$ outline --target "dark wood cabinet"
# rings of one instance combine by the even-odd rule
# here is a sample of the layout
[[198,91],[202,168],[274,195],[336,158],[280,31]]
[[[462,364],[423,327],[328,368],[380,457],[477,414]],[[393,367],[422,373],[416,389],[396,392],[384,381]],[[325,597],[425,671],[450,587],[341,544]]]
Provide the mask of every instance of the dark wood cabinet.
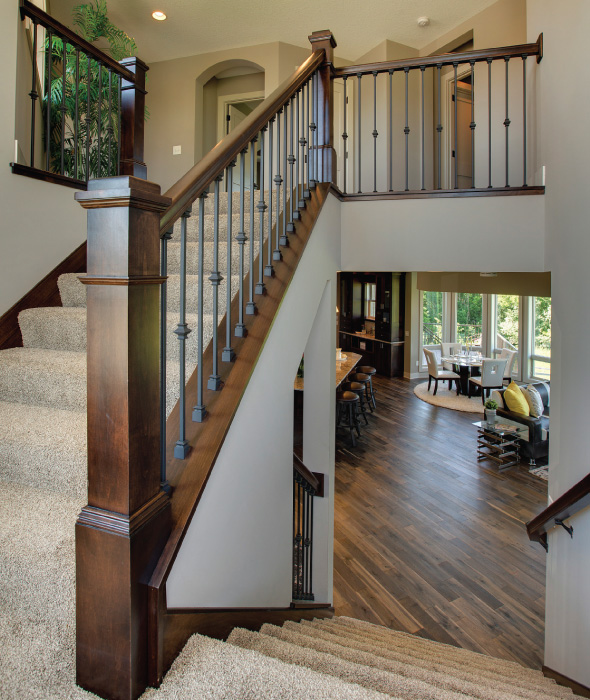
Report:
[[[363,355],[362,363],[374,366],[380,374],[388,376],[403,376],[404,354],[405,273],[341,272],[339,276],[339,331],[338,344],[344,351],[349,350]],[[376,284],[375,305],[375,319],[367,318],[365,314],[368,284]],[[374,335],[360,335],[360,331],[370,328],[374,324]]]

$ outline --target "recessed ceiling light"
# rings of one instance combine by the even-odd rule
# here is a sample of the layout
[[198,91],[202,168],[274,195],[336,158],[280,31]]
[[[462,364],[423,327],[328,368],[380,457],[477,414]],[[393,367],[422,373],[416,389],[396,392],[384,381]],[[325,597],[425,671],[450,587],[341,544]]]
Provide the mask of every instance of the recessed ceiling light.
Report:
[[418,26],[423,28],[424,27],[428,26],[430,24],[430,20],[428,17],[424,16],[419,18],[418,18],[417,22]]
[[165,13],[160,11],[155,11],[152,13],[152,17],[157,20],[160,21],[166,20],[166,18],[167,18]]

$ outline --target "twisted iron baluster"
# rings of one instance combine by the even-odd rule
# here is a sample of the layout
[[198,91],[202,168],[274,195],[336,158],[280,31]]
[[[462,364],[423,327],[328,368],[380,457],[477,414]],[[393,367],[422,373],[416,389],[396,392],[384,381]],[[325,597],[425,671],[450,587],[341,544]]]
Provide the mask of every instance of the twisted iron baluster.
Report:
[[226,169],[226,180],[228,188],[227,221],[227,271],[226,294],[226,344],[222,351],[222,361],[226,362],[230,362],[234,361],[236,356],[231,344],[231,314],[232,292],[231,282],[232,278],[231,266],[232,264],[232,226],[233,204],[233,169],[237,162],[233,160]]
[[199,202],[198,267],[197,273],[198,277],[198,289],[197,312],[198,316],[197,345],[197,404],[193,407],[192,418],[193,422],[203,422],[207,413],[203,400],[203,338],[204,334],[203,329],[203,311],[204,305],[203,301],[204,285],[204,231],[205,199],[209,195],[205,192],[200,195]]

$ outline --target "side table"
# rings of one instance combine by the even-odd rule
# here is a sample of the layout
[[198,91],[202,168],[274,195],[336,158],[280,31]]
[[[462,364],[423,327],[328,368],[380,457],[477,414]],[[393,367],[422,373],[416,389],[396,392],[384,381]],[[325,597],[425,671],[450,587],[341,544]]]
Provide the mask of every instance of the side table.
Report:
[[525,438],[528,430],[525,426],[505,418],[497,418],[493,424],[485,420],[473,423],[477,428],[477,456],[478,462],[485,459],[491,460],[498,464],[501,471],[519,463],[519,443],[521,439]]

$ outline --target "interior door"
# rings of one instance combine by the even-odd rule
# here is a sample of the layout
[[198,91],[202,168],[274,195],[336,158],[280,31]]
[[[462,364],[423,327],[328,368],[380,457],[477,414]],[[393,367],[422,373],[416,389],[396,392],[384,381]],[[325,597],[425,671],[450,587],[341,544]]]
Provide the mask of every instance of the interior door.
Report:
[[[228,134],[240,124],[243,122],[247,115],[234,104],[227,104],[226,121],[226,134]],[[244,180],[245,189],[249,191],[251,182],[250,171],[251,156],[249,148],[245,157]],[[233,191],[239,191],[241,182],[240,179],[240,170],[241,156],[239,156],[233,174]]]
[[454,188],[455,178],[455,169],[457,169],[457,188],[470,188],[472,184],[472,144],[470,127],[472,107],[472,94],[471,85],[462,81],[458,81],[456,94],[457,106],[457,144],[455,144],[455,111],[453,103],[451,111],[451,132],[452,146],[451,181],[450,186]]

